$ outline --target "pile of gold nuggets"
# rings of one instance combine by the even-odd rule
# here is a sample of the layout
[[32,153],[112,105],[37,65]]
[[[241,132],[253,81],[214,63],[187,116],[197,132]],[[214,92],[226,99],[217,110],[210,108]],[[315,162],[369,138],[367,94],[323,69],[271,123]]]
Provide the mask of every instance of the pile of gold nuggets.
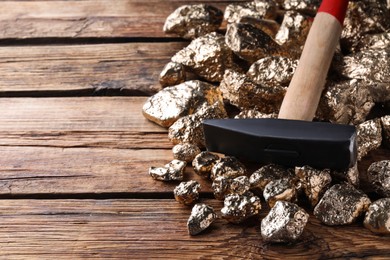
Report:
[[[173,145],[173,160],[164,166],[150,167],[149,172],[152,178],[162,181],[182,181],[187,163],[191,163],[196,174],[210,181],[216,199],[223,201],[223,207],[218,215],[211,206],[201,203],[195,204],[199,198],[200,184],[193,180],[182,182],[174,189],[175,200],[186,205],[194,205],[187,224],[190,236],[198,234],[210,226],[218,216],[232,223],[241,223],[250,218],[259,218],[263,199],[271,210],[261,221],[261,235],[264,241],[275,242],[292,242],[299,239],[308,221],[309,215],[306,210],[297,205],[298,199],[305,196],[310,204],[313,215],[325,225],[348,225],[364,217],[364,226],[376,234],[390,234],[390,150],[387,159],[372,163],[367,170],[367,185],[376,193],[374,202],[359,188],[360,177],[357,164],[345,172],[337,172],[331,169],[315,169],[309,166],[290,168],[272,164],[266,165],[251,173],[235,157],[206,152],[202,124],[203,119],[238,118],[272,118],[276,117],[287,88],[296,68],[307,35],[320,2],[316,0],[258,0],[227,5],[224,13],[216,7],[204,4],[181,6],[167,17],[163,30],[167,33],[191,40],[188,46],[177,52],[163,69],[160,75],[161,90],[147,100],[143,107],[143,113],[146,118],[170,130],[168,136]],[[316,115],[315,120],[341,124],[353,124],[357,127],[358,163],[371,151],[378,148],[389,149],[390,143],[390,2],[385,0],[350,1],[339,46],[335,53]],[[227,106],[238,108],[234,116],[226,111]],[[379,107],[383,114],[372,113],[373,107]]]

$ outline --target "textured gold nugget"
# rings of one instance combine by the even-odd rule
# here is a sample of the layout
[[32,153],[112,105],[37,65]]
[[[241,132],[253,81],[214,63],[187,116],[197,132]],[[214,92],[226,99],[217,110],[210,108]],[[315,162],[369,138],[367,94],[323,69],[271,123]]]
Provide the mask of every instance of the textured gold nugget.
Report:
[[367,174],[368,180],[376,192],[382,196],[390,198],[390,160],[382,160],[384,161],[375,162],[370,165],[367,171]]
[[263,192],[263,196],[265,200],[269,205],[271,207],[273,207],[277,201],[283,201],[296,202],[298,193],[297,195],[296,183],[290,180],[292,179],[289,178],[283,178],[281,179],[273,180],[266,185]]
[[222,176],[218,176],[218,177],[214,179],[212,186],[213,192],[216,199],[220,200],[224,200],[225,196],[229,194],[233,193],[241,195],[246,193],[250,189],[250,185],[249,180],[247,176],[242,176],[235,178],[230,178]]
[[200,106],[204,104],[212,105],[216,102],[220,102],[222,107],[222,97],[218,88],[208,83],[196,80],[188,81],[178,85],[165,88],[154,95],[149,97],[143,106],[143,115],[148,119],[164,127],[168,127],[181,117],[192,114],[198,110]]
[[383,198],[371,203],[371,204],[368,208],[364,221],[364,226],[373,232],[379,234],[386,235],[390,235],[390,198]]
[[245,17],[253,18],[258,19],[275,19],[277,15],[277,10],[278,8],[276,2],[272,0],[258,0],[256,1],[248,2],[237,4],[230,4],[226,7],[224,15],[224,19],[229,23],[237,23],[241,19]]
[[177,85],[186,81],[186,75],[185,70],[183,65],[175,62],[168,62],[164,67],[161,73],[160,72],[159,83],[164,87]]
[[170,127],[168,131],[168,136],[171,141],[175,144],[184,143],[184,142],[193,144],[199,147],[205,147],[205,141],[203,129],[202,124],[204,119],[215,119],[226,118],[227,116],[224,106],[221,100],[217,102],[210,106],[206,103],[199,107],[196,113],[183,117],[179,119],[172,125]]
[[217,8],[209,5],[203,4],[199,4],[195,5],[184,5],[178,8],[172,13],[168,16],[165,23],[163,28],[164,32],[169,33],[177,34],[181,37],[188,39],[193,39],[206,34],[212,32],[216,31],[220,26],[223,19],[223,12]]
[[217,216],[212,207],[202,203],[200,203],[195,205],[192,209],[191,214],[187,222],[188,231],[190,235],[196,235],[200,233],[207,228],[214,222],[217,217]]
[[278,56],[270,56],[258,60],[252,64],[248,71],[246,75],[255,83],[264,85],[275,88],[280,88],[281,85],[287,88],[291,80],[297,66],[298,61],[290,58]]
[[319,8],[321,1],[322,0],[285,0],[282,6],[283,6],[285,10],[295,10],[300,12],[309,14],[313,16],[316,14],[318,8]]
[[237,55],[243,59],[250,62],[254,62],[259,59],[271,55],[279,55],[283,53],[281,47],[267,34],[253,25],[246,23],[234,23],[228,25],[226,33],[226,43],[231,49]]
[[278,111],[286,91],[285,87],[279,86],[272,87],[265,85],[261,85],[254,83],[247,75],[231,70],[226,70],[223,80],[220,85],[220,87],[223,97],[232,104],[242,109],[255,109],[263,113],[272,113]]
[[365,49],[382,49],[389,48],[390,46],[390,32],[383,32],[385,33],[373,34],[368,34],[362,37],[358,43],[355,49],[356,52]]
[[175,54],[171,59],[173,61],[184,65],[188,70],[209,81],[214,82],[220,82],[226,69],[238,67],[233,62],[233,51],[226,45],[224,36],[216,33],[211,33],[193,40],[189,45]]
[[210,178],[211,171],[215,163],[219,160],[219,156],[216,155],[207,151],[204,151],[197,155],[192,162],[192,165],[194,169],[195,173],[206,179]]
[[222,176],[230,178],[234,178],[245,175],[246,173],[246,169],[244,165],[238,160],[234,157],[230,156],[225,156],[227,157],[220,158],[214,165],[211,171],[211,173],[210,178],[213,180],[220,176]]
[[291,171],[290,171],[283,167],[279,165],[272,164],[268,164],[268,165],[263,166],[251,174],[249,180],[251,188],[252,189],[256,191],[263,192],[263,191],[265,187],[269,182],[284,178],[289,178],[292,180],[294,176],[292,175]]
[[261,209],[261,203],[260,198],[256,196],[250,192],[248,192],[242,195],[236,194],[230,194],[226,196],[224,202],[224,206],[221,210],[222,217],[228,221],[232,223],[240,223],[252,216],[258,215]]
[[199,190],[201,189],[201,185],[197,182],[193,180],[186,182],[182,182],[177,186],[175,187],[174,192],[174,196],[176,200],[177,201],[182,204],[186,205],[190,205],[192,204],[199,199]]
[[336,184],[326,191],[324,195],[320,201],[314,209],[314,215],[323,223],[327,225],[344,225],[353,223],[356,219],[366,211],[371,202],[369,198],[362,192],[356,189],[352,185],[346,184]]
[[390,28],[390,14],[386,6],[385,1],[350,1],[348,7],[346,16],[344,22],[344,26],[341,37],[341,42],[344,48],[351,51],[354,51],[355,46],[364,35],[384,32]]
[[266,217],[261,221],[261,234],[264,241],[271,242],[292,242],[297,240],[301,235],[307,223],[309,218],[309,214],[303,209],[296,205],[296,204],[284,201],[277,201],[274,207],[270,211]]
[[307,16],[294,11],[289,11],[284,14],[283,21],[275,37],[275,41],[279,44],[282,45],[285,50],[288,51],[290,57],[298,59],[300,55],[312,23],[312,19]]
[[172,149],[173,153],[173,157],[176,159],[188,162],[192,162],[193,160],[201,151],[198,146],[188,143],[182,143],[175,145]]
[[149,172],[149,173],[153,179],[163,181],[179,181],[183,180],[184,176],[184,170],[187,162],[178,160],[175,159],[170,162],[163,167],[150,167]]
[[327,83],[320,100],[319,106],[316,114],[318,118],[328,120],[333,123],[346,124],[358,124],[364,122],[367,116],[375,104],[365,83],[360,80],[354,80],[350,80],[338,82],[331,82]]
[[365,156],[372,150],[379,148],[381,144],[382,140],[382,129],[380,119],[376,118],[378,119],[369,120],[365,122],[358,125],[357,128],[357,142],[358,156],[358,160],[360,160]]
[[302,185],[304,191],[312,206],[314,207],[318,202],[321,197],[329,187],[332,180],[329,169],[319,170],[313,168],[309,166],[305,166],[301,167],[295,167],[295,174],[299,179]]

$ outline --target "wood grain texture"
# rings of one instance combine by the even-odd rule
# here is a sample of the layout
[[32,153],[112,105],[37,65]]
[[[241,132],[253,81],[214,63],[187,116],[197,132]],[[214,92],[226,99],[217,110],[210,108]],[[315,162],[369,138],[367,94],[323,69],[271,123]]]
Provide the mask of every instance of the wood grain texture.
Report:
[[[170,43],[139,43],[84,45],[21,46],[5,47],[0,47],[0,96],[15,95],[29,96],[31,92],[36,93],[48,92],[52,94],[63,95],[68,92],[75,94],[86,92],[93,94],[108,90],[120,91],[125,94],[134,93],[152,94],[161,89],[157,79],[163,67],[170,59],[172,55],[185,46],[185,42],[178,43],[172,42]],[[24,94],[19,92],[30,92]]]
[[[148,259],[155,258],[178,259],[279,259],[283,256],[293,259],[315,259],[380,257],[385,258],[390,255],[390,237],[375,236],[359,224],[341,227],[327,227],[321,224],[312,216],[301,238],[297,243],[290,245],[264,243],[261,238],[259,220],[254,219],[242,225],[232,225],[221,219],[217,220],[209,230],[203,234],[192,237],[187,234],[186,222],[191,208],[183,206],[172,200],[131,200],[2,200],[0,206],[1,215],[0,244],[2,257],[16,259],[40,259],[55,255],[58,258],[95,258]],[[221,207],[221,203],[214,200],[202,200],[218,211]],[[261,218],[268,212],[264,208]]]
[[[56,0],[52,1],[2,1],[0,8],[2,15],[0,19],[0,39],[15,39],[38,38],[46,37],[51,38],[84,38],[88,37],[97,38],[138,37],[173,37],[165,34],[162,30],[166,17],[177,8],[182,5],[187,4],[206,3],[211,4],[219,8],[223,11],[227,4],[234,1],[213,0],[215,1],[189,0],[190,1],[181,0],[173,0],[161,1],[151,0],[147,1],[141,0],[115,0],[115,2],[108,0],[85,0],[81,1],[75,0],[61,1]],[[245,2],[243,0],[233,2]]]
[[[169,142],[166,129],[152,123],[142,117],[141,108],[147,97],[80,97],[76,98],[0,98],[0,149],[0,196],[38,194],[74,194],[129,193],[131,197],[136,194],[163,193],[172,195],[172,190],[178,183],[165,183],[153,180],[148,174],[148,168],[152,166],[162,166],[173,159],[171,149],[173,145]],[[359,166],[362,175],[373,161],[389,158],[389,150],[380,149],[369,154]],[[187,167],[184,180],[197,179],[203,186],[202,192],[211,192],[210,183],[203,180],[192,171],[191,167]],[[259,166],[252,165],[249,174]]]

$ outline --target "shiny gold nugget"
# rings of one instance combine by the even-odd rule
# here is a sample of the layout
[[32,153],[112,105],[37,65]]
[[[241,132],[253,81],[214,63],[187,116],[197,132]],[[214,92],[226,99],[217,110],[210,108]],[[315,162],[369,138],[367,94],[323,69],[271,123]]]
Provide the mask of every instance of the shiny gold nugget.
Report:
[[376,162],[375,162],[370,165],[367,171],[367,177],[369,182],[376,192],[382,196],[390,198],[390,160],[384,160]]
[[309,31],[312,23],[312,19],[307,16],[294,11],[289,11],[285,13],[284,18],[278,32],[275,37],[275,41],[279,44],[282,45],[285,50],[288,51],[290,57],[297,59],[299,58]]
[[231,49],[237,55],[243,59],[250,62],[254,62],[259,59],[271,55],[279,55],[283,53],[281,47],[267,34],[253,25],[246,23],[234,23],[228,25],[226,33],[226,43]]
[[280,86],[271,87],[266,85],[261,85],[254,83],[247,75],[231,70],[226,70],[223,80],[220,85],[220,87],[223,97],[232,104],[242,109],[255,109],[263,113],[274,113],[279,109],[286,90],[284,87]]
[[195,205],[192,209],[191,214],[187,222],[188,231],[190,235],[196,235],[200,233],[204,230],[208,228],[215,220],[217,216],[212,207],[202,203],[200,203]]
[[369,80],[375,82],[385,83],[390,84],[390,47],[383,49],[367,49],[360,52],[351,54],[343,58],[342,68],[340,73],[344,76],[353,79],[358,79]]
[[377,234],[388,235],[390,235],[390,198],[382,198],[372,203],[369,207],[364,220],[364,226],[373,232]]
[[355,189],[352,185],[346,184],[336,184],[326,191],[324,195],[314,209],[314,215],[323,223],[327,225],[344,225],[353,223],[356,219],[366,211],[371,202],[369,198],[364,193],[359,190]]
[[270,182],[266,185],[263,192],[263,196],[265,200],[269,205],[271,207],[273,207],[277,201],[281,201],[281,200],[295,203],[297,200],[297,193],[296,184],[293,182],[288,178],[281,178],[283,179],[278,179]]
[[283,86],[287,88],[297,67],[298,61],[290,58],[278,56],[270,56],[258,60],[252,64],[248,71],[246,75],[255,83],[265,85],[270,87],[279,88]]
[[319,8],[321,1],[322,0],[285,0],[282,6],[283,6],[285,10],[293,10],[312,15],[313,17],[316,13],[318,8]]
[[192,162],[193,160],[201,151],[198,146],[188,143],[182,143],[175,145],[172,149],[173,153],[173,157],[176,159],[188,162]]
[[276,2],[271,0],[259,0],[255,1],[236,4],[230,4],[226,7],[224,15],[224,19],[229,23],[236,23],[242,18],[246,17],[258,19],[275,19],[277,15],[277,10],[278,10]]
[[172,61],[183,64],[188,70],[209,81],[214,82],[220,82],[226,69],[238,67],[234,64],[233,59],[234,55],[232,51],[225,42],[225,36],[215,33],[211,33],[193,40],[189,45],[175,54],[171,59]]
[[383,32],[385,33],[373,34],[368,34],[363,36],[358,43],[355,49],[355,52],[362,51],[360,50],[367,49],[382,49],[389,48],[390,46],[390,32]]
[[194,169],[195,173],[206,179],[210,178],[211,171],[215,163],[219,160],[219,156],[207,151],[204,151],[197,155],[192,162],[192,165]]
[[295,174],[299,179],[303,187],[303,189],[313,208],[318,202],[321,197],[329,187],[332,180],[329,169],[319,170],[313,168],[309,166],[305,166],[301,167],[295,167]]
[[230,194],[226,196],[224,202],[224,206],[221,210],[222,218],[226,219],[229,222],[238,224],[249,218],[253,216],[258,215],[261,209],[261,203],[260,198],[256,196],[250,192],[246,192],[248,193],[242,195],[236,194]]
[[209,5],[203,4],[198,4],[194,5],[184,5],[178,8],[172,13],[168,16],[165,23],[163,28],[164,32],[169,33],[177,34],[181,37],[188,39],[193,39],[206,34],[212,32],[216,31],[220,26],[223,19],[223,12],[217,8]]
[[169,127],[168,134],[169,139],[175,144],[184,143],[184,142],[193,144],[199,147],[205,147],[205,141],[202,123],[204,119],[215,119],[226,118],[227,116],[224,106],[221,100],[215,103],[211,106],[205,103],[199,108],[195,114],[189,115],[181,118],[177,120],[174,124]]
[[250,185],[249,180],[247,176],[242,176],[235,178],[230,178],[222,176],[218,176],[218,177],[214,179],[212,186],[213,192],[216,199],[220,200],[224,200],[224,199],[228,194],[235,193],[241,195],[246,193],[250,189]]
[[307,223],[309,218],[309,214],[303,209],[296,205],[296,204],[284,201],[277,201],[274,207],[270,211],[266,217],[261,221],[261,234],[264,241],[271,242],[292,242],[297,240],[301,235]]
[[183,180],[184,176],[184,170],[187,162],[178,160],[175,159],[170,162],[163,167],[150,167],[149,169],[149,173],[153,179],[163,181],[179,181]]
[[245,23],[250,24],[253,26],[269,35],[270,37],[274,39],[276,35],[279,30],[280,26],[280,24],[273,20],[264,19],[260,19],[249,17],[242,17],[236,22],[239,23]]
[[381,144],[382,140],[382,129],[380,121],[380,119],[376,118],[378,119],[369,120],[365,122],[358,125],[357,128],[357,142],[358,156],[358,160],[360,160],[365,156],[372,150],[379,148]]
[[160,84],[164,87],[177,85],[186,81],[186,75],[185,70],[183,65],[175,62],[170,62],[165,65],[165,66],[160,74],[159,81]]
[[317,117],[323,120],[328,120],[333,123],[346,124],[359,124],[365,121],[367,116],[375,104],[370,92],[365,83],[360,80],[354,80],[349,80],[338,82],[328,82],[320,100],[319,106],[316,113]]
[[197,111],[198,108],[206,102],[207,104],[211,105],[217,102],[222,102],[221,94],[218,88],[208,83],[196,80],[188,81],[178,85],[165,88],[154,95],[149,97],[143,106],[143,115],[148,119],[164,127],[168,127],[181,117],[191,114]]
[[226,156],[226,157],[221,158],[216,162],[212,168],[210,178],[213,180],[220,176],[223,176],[229,178],[234,178],[245,175],[246,173],[246,169],[244,165],[238,160],[234,157],[230,156]]
[[288,178],[292,179],[294,176],[293,177],[290,171],[289,171],[285,168],[279,165],[272,164],[268,164],[268,165],[263,166],[251,174],[249,180],[251,188],[252,189],[256,191],[263,192],[263,191],[265,187],[269,182],[284,178]]
[[344,22],[344,27],[342,31],[341,40],[344,49],[351,51],[354,51],[355,46],[364,35],[369,34],[382,33],[390,28],[390,15],[386,5],[385,1],[350,1],[348,7],[346,16]]
[[199,199],[199,190],[201,189],[201,185],[196,181],[192,180],[187,182],[182,182],[177,186],[175,187],[174,192],[174,196],[176,200],[177,201],[182,204],[186,205],[190,205],[192,204]]

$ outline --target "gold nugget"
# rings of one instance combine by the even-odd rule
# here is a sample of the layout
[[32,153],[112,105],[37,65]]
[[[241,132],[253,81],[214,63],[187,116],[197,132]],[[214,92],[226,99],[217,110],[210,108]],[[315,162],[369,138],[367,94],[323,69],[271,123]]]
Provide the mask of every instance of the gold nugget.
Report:
[[175,145],[172,149],[173,153],[173,157],[176,159],[188,162],[192,162],[193,160],[201,151],[198,146],[188,143],[182,143]]
[[160,72],[159,83],[164,87],[177,85],[184,82],[186,79],[186,75],[185,70],[183,65],[175,62],[168,62],[170,63],[166,64],[161,73]]
[[281,47],[267,34],[253,25],[246,23],[234,23],[228,25],[226,33],[226,43],[231,49],[237,55],[243,59],[250,62],[254,62],[259,59],[271,55],[279,55],[283,54]]
[[295,204],[289,202],[283,201],[277,201],[274,207],[270,211],[266,217],[261,221],[261,234],[264,241],[271,242],[292,242],[297,240],[301,235],[309,219],[309,215],[306,211]]
[[184,65],[188,70],[193,72],[202,78],[212,82],[219,82],[221,81],[225,70],[231,68],[237,68],[233,61],[233,52],[227,45],[225,42],[225,37],[214,32],[195,39],[186,47],[175,54],[171,59],[173,61]]
[[210,177],[211,171],[215,163],[219,160],[219,156],[210,152],[206,151],[204,151],[197,155],[192,162],[192,165],[196,174],[197,174],[204,178],[209,179]]
[[364,221],[364,226],[373,232],[377,234],[388,235],[390,234],[390,198],[382,198],[372,203],[368,208]]
[[238,160],[234,157],[230,156],[225,156],[227,157],[220,158],[214,165],[211,171],[211,173],[210,178],[213,180],[220,176],[222,176],[230,178],[234,178],[245,175],[246,173],[246,169],[244,165]]
[[299,178],[305,193],[310,202],[313,207],[317,204],[319,200],[324,193],[329,187],[332,180],[329,169],[320,170],[316,169],[309,166],[305,166],[301,167],[295,167],[295,175]]
[[277,201],[281,201],[281,200],[295,203],[297,200],[297,195],[296,183],[292,182],[291,179],[287,178],[283,178],[281,179],[273,180],[266,185],[263,192],[263,196],[265,200],[269,205],[271,207],[273,207]]
[[230,178],[223,176],[218,176],[218,177],[214,179],[212,186],[213,192],[216,199],[220,200],[224,200],[225,196],[229,194],[235,193],[241,195],[246,193],[250,189],[250,185],[249,180],[247,176],[240,176],[236,178]]
[[164,127],[168,127],[181,117],[191,114],[202,108],[201,106],[205,103],[211,106],[216,102],[218,102],[221,109],[223,105],[222,97],[219,89],[208,83],[196,80],[192,81],[188,81],[178,85],[166,88],[148,98],[143,107],[143,115],[148,119]]
[[382,140],[382,129],[381,125],[380,120],[378,117],[377,119],[369,120],[362,123],[357,126],[357,142],[358,156],[358,160],[360,160],[365,156],[372,150],[379,148],[381,144]]
[[242,195],[236,194],[230,194],[226,196],[224,202],[224,206],[221,210],[222,218],[223,218],[232,223],[236,223],[237,224],[242,222],[252,216],[258,215],[261,209],[261,203],[260,198],[256,196],[250,192],[248,192]]
[[149,172],[149,173],[153,179],[157,180],[166,181],[179,181],[183,180],[184,176],[184,170],[187,162],[178,160],[175,159],[170,162],[163,167],[150,167]]
[[212,207],[202,203],[200,203],[195,205],[192,209],[191,214],[187,222],[188,232],[191,235],[196,235],[200,233],[204,230],[208,228],[215,220],[217,216]]
[[326,191],[324,195],[320,201],[314,209],[314,215],[323,223],[327,225],[344,225],[353,223],[356,219],[366,211],[371,202],[367,195],[365,195],[362,191],[355,189],[352,185],[346,184],[336,184]]
[[367,171],[367,178],[371,185],[378,194],[385,197],[389,197],[390,199],[390,160],[383,160],[381,161],[375,162],[370,165]]
[[192,204],[199,199],[199,190],[201,189],[201,185],[196,181],[192,180],[187,182],[182,182],[177,186],[175,187],[174,192],[174,196],[176,200],[177,201],[182,204],[186,205],[190,205]]
[[223,19],[223,12],[217,8],[209,5],[203,4],[199,4],[195,5],[184,5],[178,8],[172,13],[168,16],[165,23],[163,28],[164,32],[176,34],[186,39],[193,39],[206,34],[212,32],[216,31],[220,26]]

